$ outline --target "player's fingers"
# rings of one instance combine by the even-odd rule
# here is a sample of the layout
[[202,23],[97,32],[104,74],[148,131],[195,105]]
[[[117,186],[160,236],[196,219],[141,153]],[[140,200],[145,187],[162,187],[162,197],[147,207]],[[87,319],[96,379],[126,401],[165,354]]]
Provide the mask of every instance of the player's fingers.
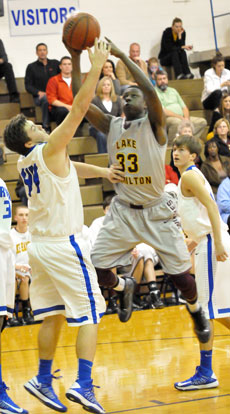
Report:
[[104,36],[107,42],[111,44],[112,42],[110,39],[105,36]]
[[95,52],[97,49],[98,51],[99,46],[98,45],[99,41],[98,43],[98,38],[96,37],[94,41]]

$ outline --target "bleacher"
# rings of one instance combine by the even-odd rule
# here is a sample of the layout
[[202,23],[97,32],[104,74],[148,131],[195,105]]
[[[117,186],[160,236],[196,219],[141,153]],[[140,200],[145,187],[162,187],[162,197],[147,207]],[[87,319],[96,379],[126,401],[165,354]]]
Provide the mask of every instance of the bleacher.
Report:
[[[20,103],[9,103],[7,87],[4,80],[0,79],[0,143],[3,143],[3,132],[5,127],[11,118],[21,112],[36,123],[41,123],[42,116],[40,107],[35,107],[32,96],[26,92],[24,85],[24,78],[17,78],[16,81],[20,97]],[[86,180],[80,179],[80,186],[84,208],[85,224],[90,225],[93,220],[103,214],[102,203],[104,196],[113,190],[113,186],[108,180],[104,179]],[[89,136],[87,125],[80,129],[78,136],[73,138],[69,144],[68,151],[71,158],[102,167],[108,166],[108,154],[97,154],[97,145],[95,139]],[[202,106],[200,98],[203,86],[203,79],[196,79],[194,80],[175,80],[169,81],[169,86],[176,88],[189,108],[191,116],[205,117],[209,125],[211,115],[211,111],[205,111]],[[13,206],[13,216],[16,207],[20,202],[15,193],[15,188],[18,178],[17,163],[18,155],[5,149],[6,155],[6,162],[0,166],[0,176],[6,183],[12,198]],[[171,148],[167,148],[166,163],[170,163]],[[207,133],[207,129],[202,136],[202,140],[205,141]],[[51,123],[51,129],[55,128],[55,124]]]

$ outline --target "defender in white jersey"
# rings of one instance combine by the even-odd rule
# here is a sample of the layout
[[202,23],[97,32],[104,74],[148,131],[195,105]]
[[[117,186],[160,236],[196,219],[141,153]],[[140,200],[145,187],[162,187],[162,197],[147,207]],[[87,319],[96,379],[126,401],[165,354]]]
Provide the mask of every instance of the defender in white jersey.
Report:
[[1,333],[6,323],[6,316],[12,317],[14,308],[15,294],[15,268],[14,270],[15,261],[13,253],[13,241],[10,233],[12,217],[12,205],[10,195],[3,180],[0,177],[0,413],[15,413],[28,414],[28,411],[21,408],[14,403],[6,393],[7,387],[2,379],[1,358]]
[[[162,107],[153,86],[141,69],[110,41],[111,47],[111,53],[122,60],[133,76],[138,86],[132,86],[126,89],[123,96],[125,119],[113,117],[105,114],[92,104],[89,108],[86,117],[94,126],[108,136],[108,149],[110,162],[117,163],[122,169],[125,175],[125,181],[116,185],[117,196],[112,201],[109,212],[106,216],[92,251],[91,257],[97,271],[99,284],[122,291],[123,281],[114,274],[111,269],[120,265],[127,265],[130,261],[132,249],[139,243],[143,242],[153,247],[158,255],[164,271],[169,274],[186,299],[195,325],[195,330],[201,340],[206,343],[210,335],[209,325],[197,301],[197,294],[195,281],[189,272],[191,265],[189,256],[178,220],[173,196],[164,192],[165,180],[165,154],[167,146],[167,140],[165,130],[165,120]],[[121,320],[128,315],[120,314]]]
[[[175,166],[179,169],[181,175],[181,179],[178,185],[178,209],[182,224],[183,229],[190,239],[194,240],[197,244],[195,252],[195,274],[198,291],[198,296],[207,317],[212,320],[216,319],[230,330],[230,323],[230,237],[227,231],[228,226],[221,220],[211,187],[204,176],[194,164],[194,160],[201,150],[201,145],[195,138],[184,135],[175,139],[173,143],[173,157]],[[176,383],[175,387],[180,390],[192,390],[217,387],[218,383],[217,379],[212,370],[213,323],[212,321],[212,334],[210,340],[205,344],[200,343],[200,366],[197,367],[195,375],[187,380],[182,382]]]
[[[95,88],[103,65],[108,56],[109,47],[106,43],[95,40],[94,52],[88,50],[92,66],[84,84],[75,98],[71,109],[64,121],[48,136],[43,129],[21,115],[14,118],[6,128],[4,134],[5,143],[11,150],[19,152],[21,156],[18,162],[18,169],[25,186],[29,202],[29,220],[32,239],[28,246],[29,262],[32,268],[31,301],[35,319],[44,319],[39,334],[39,374],[25,384],[26,390],[36,397],[47,406],[59,412],[64,412],[68,409],[60,402],[51,385],[52,381],[51,367],[61,327],[65,318],[70,326],[80,326],[78,334],[76,348],[78,359],[78,372],[77,379],[65,395],[71,400],[84,406],[89,412],[104,413],[103,409],[94,396],[91,373],[96,347],[98,323],[105,310],[105,303],[98,285],[96,272],[90,260],[88,244],[82,234],[83,218],[83,211],[78,178],[106,177],[112,181],[123,180],[122,174],[117,167],[102,168],[82,163],[72,163],[67,155],[66,148],[83,118],[94,95]],[[69,49],[74,62],[79,52]],[[73,71],[73,84],[76,80]]]
[[29,287],[31,276],[31,268],[29,264],[29,259],[27,249],[28,245],[31,241],[31,237],[28,226],[28,216],[29,212],[28,207],[24,206],[17,206],[14,218],[17,226],[11,229],[11,235],[14,243],[15,265],[15,272],[16,276],[17,288],[21,300],[22,308],[22,323],[28,324],[32,322],[33,318],[31,314],[29,299]]

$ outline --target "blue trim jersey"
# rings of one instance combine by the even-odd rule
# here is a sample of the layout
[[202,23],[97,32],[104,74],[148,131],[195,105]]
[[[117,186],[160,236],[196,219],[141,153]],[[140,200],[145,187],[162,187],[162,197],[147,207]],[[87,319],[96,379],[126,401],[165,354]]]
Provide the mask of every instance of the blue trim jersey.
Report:
[[23,180],[28,198],[30,231],[33,236],[60,237],[68,237],[72,234],[76,234],[82,232],[83,220],[83,210],[79,184],[76,169],[70,160],[70,171],[68,176],[63,178],[55,175],[49,170],[44,161],[42,152],[45,144],[41,144],[35,146],[29,154],[25,157],[21,156],[18,161],[18,170]]
[[0,245],[1,247],[6,249],[14,247],[13,246],[13,242],[10,233],[12,217],[12,207],[11,198],[6,185],[4,181],[0,178]]
[[129,126],[126,130],[124,127],[124,122],[123,118],[112,118],[107,142],[111,163],[119,163],[125,173],[125,182],[121,183],[115,184],[115,188],[120,199],[126,202],[141,205],[148,207],[163,194],[165,183],[165,156],[167,145],[159,145],[155,137],[147,115],[145,117],[131,121]]

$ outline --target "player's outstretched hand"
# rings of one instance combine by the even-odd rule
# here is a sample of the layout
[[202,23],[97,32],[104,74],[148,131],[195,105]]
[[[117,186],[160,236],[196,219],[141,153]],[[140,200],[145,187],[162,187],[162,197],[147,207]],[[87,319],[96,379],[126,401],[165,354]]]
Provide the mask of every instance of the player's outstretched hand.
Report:
[[99,66],[102,67],[108,58],[110,52],[111,46],[107,43],[103,41],[99,41],[96,37],[95,39],[94,46],[94,53],[91,48],[87,48],[88,53],[91,64],[95,66]]
[[112,164],[107,170],[108,170],[108,174],[107,178],[113,183],[123,182],[124,180],[125,173],[122,171],[122,167],[121,166],[116,164]]
[[115,56],[119,58],[121,57],[122,52],[111,40],[106,37],[105,38],[110,46],[111,46],[111,49],[110,53]]
[[223,243],[217,243],[219,244],[215,244],[215,249],[217,261],[223,261],[223,262],[227,260],[228,256],[228,255],[225,250],[222,244]]

